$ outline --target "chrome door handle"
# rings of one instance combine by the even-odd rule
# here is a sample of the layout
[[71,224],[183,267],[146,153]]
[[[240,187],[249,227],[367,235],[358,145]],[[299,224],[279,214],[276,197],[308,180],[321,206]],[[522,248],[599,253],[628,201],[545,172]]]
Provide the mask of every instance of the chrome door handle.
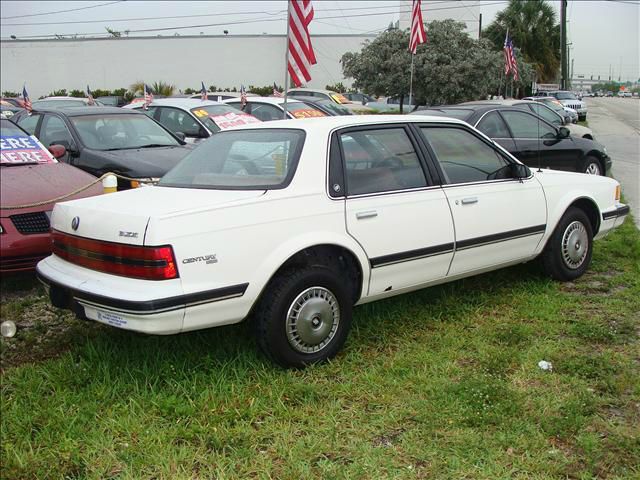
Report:
[[357,212],[356,214],[356,218],[360,220],[361,219],[372,218],[377,216],[378,215],[376,211],[366,211],[362,212]]
[[469,204],[473,204],[478,202],[478,198],[476,197],[466,197],[461,200],[461,203],[464,205]]

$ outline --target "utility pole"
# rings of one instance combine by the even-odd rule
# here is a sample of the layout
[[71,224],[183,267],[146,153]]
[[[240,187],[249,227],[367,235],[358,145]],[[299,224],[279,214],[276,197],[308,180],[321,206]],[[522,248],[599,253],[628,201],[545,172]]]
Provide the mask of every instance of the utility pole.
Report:
[[612,78],[612,66],[610,63],[609,70],[609,76],[608,81],[610,82]]
[[478,39],[481,39],[482,35],[482,13],[480,13],[479,16],[479,26],[478,35]]
[[573,57],[571,60],[570,78],[571,87],[573,87],[573,84],[572,84],[574,77],[574,63],[575,59]]
[[560,26],[561,30],[561,89],[566,91],[567,85],[567,70],[568,66],[567,57],[567,39],[566,24],[567,4],[567,0],[561,0],[561,7],[560,11],[561,17],[561,22]]

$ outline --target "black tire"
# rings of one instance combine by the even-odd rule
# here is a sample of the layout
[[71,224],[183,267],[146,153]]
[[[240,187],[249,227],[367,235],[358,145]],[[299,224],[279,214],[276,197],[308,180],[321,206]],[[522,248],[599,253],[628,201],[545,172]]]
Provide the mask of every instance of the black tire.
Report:
[[604,170],[602,164],[599,159],[593,156],[586,156],[584,166],[583,173],[594,175],[600,175],[598,176],[604,175]]
[[258,345],[264,354],[276,363],[284,367],[301,368],[311,364],[320,363],[332,358],[340,351],[345,342],[351,325],[352,315],[352,304],[348,289],[337,272],[327,266],[316,265],[285,271],[279,274],[272,280],[263,294],[255,312],[255,332]]
[[[582,276],[589,267],[592,257],[593,233],[590,221],[584,211],[575,207],[570,207],[563,216],[549,239],[541,257],[545,272],[554,279],[562,281],[570,281]],[[584,245],[586,240],[586,249]]]

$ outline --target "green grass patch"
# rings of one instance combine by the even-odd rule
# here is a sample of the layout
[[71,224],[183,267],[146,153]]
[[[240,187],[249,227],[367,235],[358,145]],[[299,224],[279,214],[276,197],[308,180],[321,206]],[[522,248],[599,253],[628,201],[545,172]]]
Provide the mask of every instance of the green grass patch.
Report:
[[[561,284],[545,279],[535,262],[357,307],[351,334],[344,351],[333,362],[301,371],[285,371],[271,365],[256,352],[249,328],[239,325],[167,337],[146,336],[80,321],[49,306],[41,288],[33,281],[3,279],[1,317],[18,323],[18,335],[2,341],[0,477],[9,479],[58,478],[80,479],[315,478],[339,479],[494,478],[640,478],[640,355],[640,235],[630,220],[595,246],[591,272],[573,283]],[[553,371],[538,369],[539,360],[551,361]]]

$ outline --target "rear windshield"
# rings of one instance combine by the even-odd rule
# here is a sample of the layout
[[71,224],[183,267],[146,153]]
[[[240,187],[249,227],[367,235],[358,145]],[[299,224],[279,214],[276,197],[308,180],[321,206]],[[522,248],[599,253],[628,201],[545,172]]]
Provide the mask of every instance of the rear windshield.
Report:
[[447,117],[465,120],[473,114],[473,110],[465,109],[442,109],[434,110],[427,109],[423,110],[419,110],[411,113],[413,115],[429,115]]
[[250,130],[244,129],[233,131],[224,131],[210,137],[207,141],[203,142],[162,178],[159,184],[163,186],[193,188],[232,189],[247,190],[283,188],[290,182],[298,162],[305,135],[303,131],[291,129],[258,129]]
[[569,92],[557,92],[555,95],[556,98],[560,100],[577,100],[577,98],[573,93]]

